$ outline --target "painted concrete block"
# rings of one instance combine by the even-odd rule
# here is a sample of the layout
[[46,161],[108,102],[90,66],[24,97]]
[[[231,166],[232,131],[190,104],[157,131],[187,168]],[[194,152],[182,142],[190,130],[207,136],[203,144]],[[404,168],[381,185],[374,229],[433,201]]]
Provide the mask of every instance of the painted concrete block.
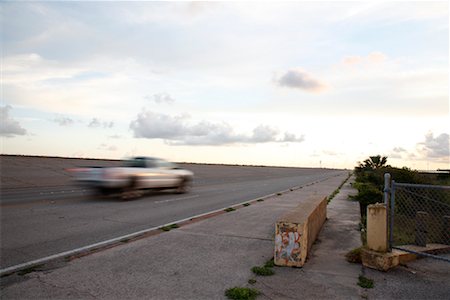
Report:
[[308,254],[326,219],[326,212],[327,202],[326,197],[315,197],[313,198],[305,199],[293,210],[279,219],[276,223],[275,228],[275,240],[274,263],[279,266],[283,266],[302,267],[306,261]]

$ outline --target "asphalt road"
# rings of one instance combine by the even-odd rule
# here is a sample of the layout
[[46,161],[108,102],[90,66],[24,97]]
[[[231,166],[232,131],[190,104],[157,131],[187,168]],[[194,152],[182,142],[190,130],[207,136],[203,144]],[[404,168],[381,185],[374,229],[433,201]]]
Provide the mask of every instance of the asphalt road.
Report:
[[2,183],[0,196],[1,214],[1,248],[0,265],[4,268],[113,238],[141,230],[162,225],[264,196],[294,187],[307,185],[348,171],[338,170],[294,168],[258,167],[189,164],[181,165],[195,173],[194,187],[190,193],[179,195],[168,192],[149,193],[139,198],[128,201],[112,198],[101,199],[92,196],[89,191],[72,185],[70,172],[65,171],[77,165],[117,165],[117,161],[90,161],[36,158],[32,159],[8,157],[1,156]]

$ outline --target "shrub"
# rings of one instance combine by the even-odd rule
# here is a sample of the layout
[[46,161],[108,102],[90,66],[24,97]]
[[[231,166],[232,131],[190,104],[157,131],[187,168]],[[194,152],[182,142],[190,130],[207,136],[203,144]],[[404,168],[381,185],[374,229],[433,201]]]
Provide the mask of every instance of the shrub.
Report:
[[259,295],[259,291],[255,289],[245,288],[239,287],[235,287],[229,289],[225,291],[225,295],[230,299],[237,300],[250,300],[254,299]]

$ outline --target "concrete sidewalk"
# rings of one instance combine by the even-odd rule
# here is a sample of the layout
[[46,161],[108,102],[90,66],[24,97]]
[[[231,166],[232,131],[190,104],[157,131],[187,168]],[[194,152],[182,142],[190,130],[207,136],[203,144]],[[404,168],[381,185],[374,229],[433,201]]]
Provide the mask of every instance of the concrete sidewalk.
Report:
[[[358,277],[364,270],[360,265],[346,263],[344,256],[348,251],[361,245],[358,226],[360,220],[358,203],[347,200],[348,194],[353,192],[348,182],[328,206],[328,219],[313,249],[309,259],[303,269],[274,267],[275,275],[267,277],[255,276],[251,271],[252,266],[260,266],[273,257],[274,224],[279,217],[311,195],[324,196],[330,195],[346,178],[344,174],[279,196],[275,196],[234,211],[183,226],[179,228],[106,250],[59,265],[46,265],[41,270],[23,275],[17,274],[2,278],[1,299],[225,299],[224,291],[236,286],[257,288],[262,294],[257,299],[359,299],[368,297],[368,292],[357,285]],[[256,279],[256,284],[248,284],[249,279]],[[371,291],[375,298],[381,295]],[[382,296],[389,298],[389,293]]]

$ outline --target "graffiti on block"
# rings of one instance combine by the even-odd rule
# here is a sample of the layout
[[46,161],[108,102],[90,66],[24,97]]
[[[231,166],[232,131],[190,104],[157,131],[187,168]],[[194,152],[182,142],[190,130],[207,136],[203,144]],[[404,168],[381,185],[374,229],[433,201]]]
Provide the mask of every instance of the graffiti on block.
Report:
[[299,262],[301,259],[301,253],[300,242],[301,234],[297,230],[297,226],[285,224],[278,226],[275,238],[275,256],[277,260],[285,260],[285,263],[292,262]]

